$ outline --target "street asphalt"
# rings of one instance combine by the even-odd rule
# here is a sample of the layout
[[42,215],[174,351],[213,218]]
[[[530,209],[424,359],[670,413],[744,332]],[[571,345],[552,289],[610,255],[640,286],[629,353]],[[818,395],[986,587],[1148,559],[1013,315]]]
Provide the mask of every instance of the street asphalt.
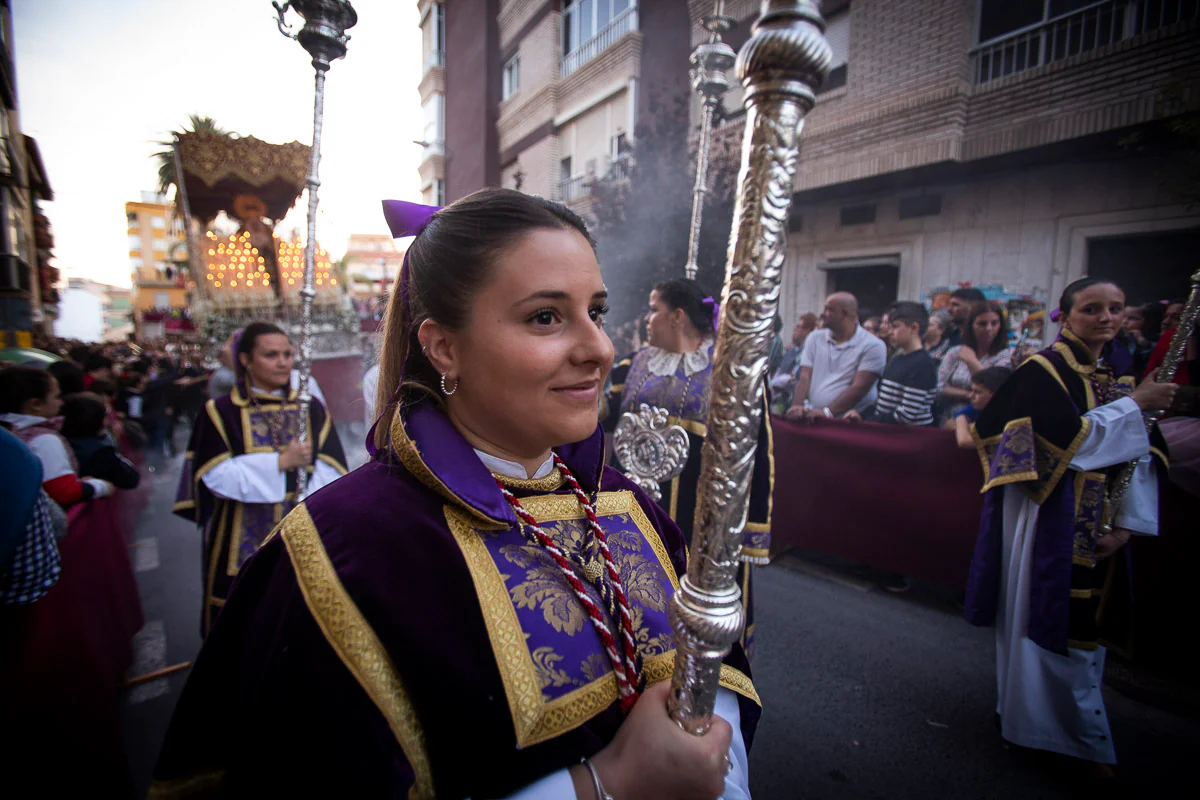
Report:
[[[757,615],[754,678],[765,707],[751,753],[751,789],[756,800],[843,798],[1065,798],[1096,793],[1066,774],[1057,760],[1006,747],[994,726],[994,631],[967,627],[947,593],[921,584],[898,596],[878,588],[867,571],[811,555],[788,555],[755,573]],[[195,526],[170,513],[180,461],[178,457],[153,476],[152,501],[139,520],[133,553],[147,624],[139,638],[136,674],[193,659],[199,647],[200,581],[200,539]],[[1106,697],[1120,763],[1114,794],[1129,797],[1199,796],[1200,782],[1191,760],[1200,744],[1200,719],[1155,708],[1107,690]],[[126,745],[139,798],[144,796],[165,730],[187,671],[134,688],[123,698]],[[350,461],[360,464],[364,454],[355,448]]]

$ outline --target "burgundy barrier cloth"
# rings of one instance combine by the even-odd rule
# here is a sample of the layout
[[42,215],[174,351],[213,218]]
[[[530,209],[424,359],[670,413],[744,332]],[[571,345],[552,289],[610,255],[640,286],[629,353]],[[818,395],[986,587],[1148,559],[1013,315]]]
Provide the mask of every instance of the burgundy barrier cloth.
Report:
[[933,429],[834,421],[796,422],[773,417],[775,473],[772,527],[772,555],[793,547],[801,547],[952,588],[964,588],[982,511],[982,470],[976,451],[958,449],[953,432]]
[[70,764],[70,774],[58,774],[49,783],[61,790],[72,774],[88,775],[92,789],[122,787],[128,778],[118,716],[118,697],[133,661],[132,637],[143,625],[142,609],[129,554],[128,504],[144,503],[144,494],[135,491],[78,505],[70,510],[68,533],[59,544],[62,570],[58,583],[40,600],[29,606],[0,606],[0,718],[4,719],[6,755],[19,764],[57,757],[61,766]]

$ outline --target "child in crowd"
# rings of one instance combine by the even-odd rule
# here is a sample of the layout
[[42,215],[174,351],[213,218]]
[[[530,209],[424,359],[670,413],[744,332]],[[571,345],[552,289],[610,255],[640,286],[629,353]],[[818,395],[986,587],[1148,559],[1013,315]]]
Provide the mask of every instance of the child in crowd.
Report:
[[71,445],[81,473],[108,481],[120,489],[135,489],[139,483],[140,475],[136,467],[119,454],[105,426],[107,406],[103,398],[95,393],[85,392],[70,396],[63,401],[62,410],[63,417],[62,434]]
[[894,304],[887,313],[888,328],[885,339],[895,350],[896,354],[886,366],[880,382],[877,404],[873,410],[861,416],[854,410],[847,412],[843,418],[852,421],[866,420],[879,423],[929,426],[934,424],[933,405],[937,391],[937,368],[933,359],[925,349],[924,336],[929,323],[929,314],[921,303],[902,301]]
[[48,371],[32,367],[16,366],[0,370],[0,419],[37,455],[43,466],[43,490],[63,508],[96,497],[108,496],[113,490],[112,483],[96,478],[78,478],[75,456],[59,430],[62,420],[57,416],[62,404],[57,381]]
[[970,429],[997,390],[1012,373],[1011,369],[996,366],[984,369],[972,376],[968,405],[958,413],[951,423],[955,432],[958,446],[965,449],[974,449],[975,445],[971,434]]

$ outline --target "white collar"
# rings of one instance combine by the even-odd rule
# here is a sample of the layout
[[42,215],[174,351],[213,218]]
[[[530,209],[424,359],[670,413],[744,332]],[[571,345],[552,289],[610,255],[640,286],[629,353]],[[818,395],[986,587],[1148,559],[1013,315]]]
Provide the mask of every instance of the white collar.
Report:
[[710,364],[710,351],[714,343],[713,337],[709,336],[704,338],[697,349],[686,353],[669,351],[653,346],[648,346],[649,356],[647,366],[648,371],[654,375],[664,377],[674,375],[682,362],[685,375],[689,378],[693,375],[704,370]]
[[540,479],[548,476],[554,470],[554,456],[552,452],[532,476],[528,475],[526,468],[521,464],[491,455],[475,448],[474,451],[489,471],[511,478],[522,479]]
[[48,419],[40,416],[9,412],[0,415],[0,419],[9,424],[15,429],[19,430],[36,425],[45,423]]

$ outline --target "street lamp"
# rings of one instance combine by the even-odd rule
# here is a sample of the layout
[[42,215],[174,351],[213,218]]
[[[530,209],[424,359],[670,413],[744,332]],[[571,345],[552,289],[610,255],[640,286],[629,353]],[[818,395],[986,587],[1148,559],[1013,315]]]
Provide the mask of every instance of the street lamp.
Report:
[[[301,338],[300,342],[299,421],[298,440],[305,443],[309,435],[309,413],[312,397],[309,390],[312,361],[312,304],[314,297],[316,226],[319,181],[318,177],[323,119],[324,80],[332,61],[345,56],[349,38],[344,31],[357,24],[357,15],[348,0],[293,0],[282,4],[274,2],[279,30],[284,35],[297,41],[311,55],[315,76],[313,137],[306,186],[308,193],[307,236],[303,285],[300,294],[302,301]],[[304,26],[294,34],[284,18],[290,7],[304,19]],[[305,498],[308,477],[307,468],[298,471],[297,503]]]

